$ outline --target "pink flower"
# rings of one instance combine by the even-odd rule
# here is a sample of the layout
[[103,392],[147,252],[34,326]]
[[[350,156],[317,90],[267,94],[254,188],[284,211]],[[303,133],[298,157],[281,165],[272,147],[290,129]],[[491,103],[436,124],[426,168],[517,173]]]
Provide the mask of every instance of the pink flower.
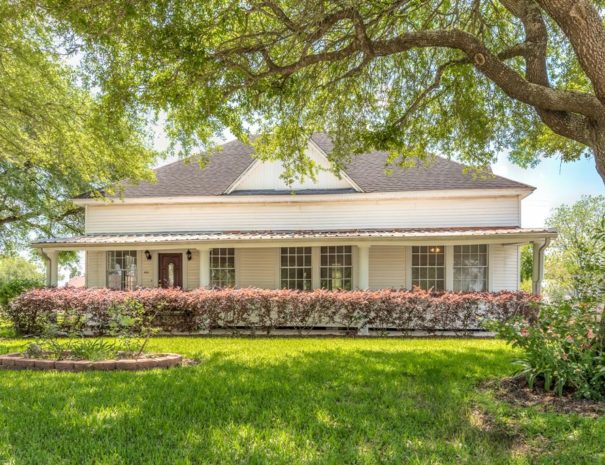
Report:
[[574,342],[574,338],[570,335],[569,334],[566,338],[566,341],[570,343],[573,343]]
[[529,332],[527,328],[523,328],[521,331],[521,336],[523,337],[527,337],[529,334]]
[[589,328],[587,334],[587,338],[589,339],[593,339],[595,336],[593,332],[593,329],[591,328]]

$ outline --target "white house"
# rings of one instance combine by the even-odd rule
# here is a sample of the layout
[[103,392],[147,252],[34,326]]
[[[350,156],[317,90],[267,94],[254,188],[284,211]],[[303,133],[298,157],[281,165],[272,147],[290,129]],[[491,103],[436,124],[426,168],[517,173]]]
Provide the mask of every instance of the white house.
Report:
[[157,169],[157,182],[127,187],[123,199],[102,200],[82,197],[73,201],[85,209],[85,235],[45,240],[33,244],[48,258],[48,285],[57,284],[57,252],[64,250],[84,250],[86,254],[86,286],[126,289],[138,287],[224,287],[366,289],[419,287],[452,290],[517,290],[519,282],[519,246],[533,242],[535,255],[534,292],[539,293],[544,249],[555,232],[550,230],[521,228],[521,201],[535,188],[503,177],[476,178],[463,172],[463,165],[440,158],[428,166],[385,170],[386,152],[374,152],[356,156],[339,175],[330,171],[328,157],[333,145],[325,134],[316,134],[310,140],[307,154],[320,168],[315,180],[310,179],[287,186],[281,178],[281,162],[262,162],[252,157],[253,148],[235,140],[224,145],[203,170],[195,163],[179,161]]

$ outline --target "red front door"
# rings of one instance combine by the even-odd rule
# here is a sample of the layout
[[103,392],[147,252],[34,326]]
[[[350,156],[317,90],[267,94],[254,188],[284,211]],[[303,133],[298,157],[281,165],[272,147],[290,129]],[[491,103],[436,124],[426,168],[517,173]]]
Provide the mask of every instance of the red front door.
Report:
[[176,287],[183,288],[182,275],[182,254],[176,253],[159,253],[159,285],[164,288],[172,288]]

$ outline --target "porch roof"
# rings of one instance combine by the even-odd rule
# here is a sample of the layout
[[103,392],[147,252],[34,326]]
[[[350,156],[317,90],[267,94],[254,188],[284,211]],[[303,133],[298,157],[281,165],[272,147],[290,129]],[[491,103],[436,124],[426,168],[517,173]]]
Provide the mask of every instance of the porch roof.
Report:
[[278,230],[256,231],[214,231],[180,232],[127,233],[115,234],[90,234],[72,237],[44,239],[33,243],[33,247],[42,248],[77,247],[117,245],[174,244],[195,242],[228,241],[268,241],[348,239],[352,240],[415,239],[468,239],[472,237],[479,237],[483,239],[514,238],[529,240],[556,236],[556,232],[552,229],[508,227],[453,227],[447,228],[434,228],[374,229],[338,230]]

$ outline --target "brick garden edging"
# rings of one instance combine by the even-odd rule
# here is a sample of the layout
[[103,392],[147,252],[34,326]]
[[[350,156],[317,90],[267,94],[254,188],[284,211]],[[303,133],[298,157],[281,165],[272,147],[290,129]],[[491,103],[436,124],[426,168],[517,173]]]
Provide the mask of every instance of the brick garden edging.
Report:
[[24,369],[45,370],[54,370],[75,372],[86,371],[104,371],[123,370],[134,371],[158,368],[168,368],[181,365],[182,361],[182,356],[177,354],[159,354],[154,358],[125,359],[117,360],[88,361],[84,360],[62,360],[58,361],[41,359],[24,358],[22,353],[14,353],[0,356],[0,368],[5,369],[20,370]]

